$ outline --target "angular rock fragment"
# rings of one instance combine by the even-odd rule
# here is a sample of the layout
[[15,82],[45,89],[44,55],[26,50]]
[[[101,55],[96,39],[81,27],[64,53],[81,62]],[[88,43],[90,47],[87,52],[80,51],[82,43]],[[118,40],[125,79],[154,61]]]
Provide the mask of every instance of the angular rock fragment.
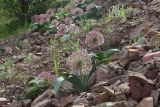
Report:
[[0,105],[7,105],[8,101],[9,102],[6,98],[0,97]]
[[149,53],[145,55],[144,54],[143,61],[143,62],[147,62],[152,60],[156,57],[160,57],[160,51],[157,52]]
[[152,70],[147,70],[145,74],[145,75],[148,79],[152,79],[152,80],[156,79],[157,75],[158,77],[158,73],[157,69],[150,69]]
[[75,102],[73,101],[79,96],[75,95],[70,95],[66,97],[62,97],[60,100],[60,103],[61,107],[64,107],[71,103]]
[[46,91],[41,95],[35,99],[32,103],[32,106],[34,106],[38,103],[44,101],[42,100],[46,100],[42,103],[50,102],[51,101],[45,99],[50,99],[50,98],[55,96],[55,94],[54,90],[48,90]]
[[108,102],[97,105],[96,107],[135,107],[136,103],[137,102],[131,101],[121,101],[117,102]]
[[143,99],[136,107],[154,107],[153,98],[154,97],[147,97]]
[[158,90],[152,90],[151,93],[151,95],[149,96],[153,97],[154,102],[154,106],[155,104],[157,107],[158,100],[160,93],[160,91]]
[[131,96],[134,100],[139,101],[143,98],[146,97],[150,96],[151,92],[151,91],[155,89],[155,83],[151,80],[147,79],[143,74],[135,72],[130,72],[129,75],[129,84],[131,92]]

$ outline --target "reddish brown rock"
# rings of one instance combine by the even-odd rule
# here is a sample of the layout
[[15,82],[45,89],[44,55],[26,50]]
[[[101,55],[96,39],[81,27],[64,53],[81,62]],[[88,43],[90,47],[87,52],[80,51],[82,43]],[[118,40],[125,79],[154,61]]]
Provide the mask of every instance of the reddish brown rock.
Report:
[[134,79],[132,80],[136,80],[143,84],[148,83],[148,79],[141,73],[135,72],[130,72],[128,73],[129,79],[129,80]]
[[0,106],[7,105],[7,104],[9,101],[5,98],[1,97],[0,100]]
[[157,70],[155,69],[151,70],[148,70],[145,74],[145,75],[148,79],[152,79],[152,80],[156,79],[156,78],[158,74]]
[[143,88],[140,82],[136,80],[132,79],[130,79],[129,82],[130,90],[132,94],[131,95],[131,96],[134,100],[139,101],[142,99],[142,93],[141,93],[143,90]]
[[144,54],[143,61],[144,62],[150,61],[154,59],[154,57],[160,57],[160,51],[152,53],[149,53],[145,55]]
[[159,90],[152,90],[151,95],[149,96],[153,97],[154,103],[156,106],[158,103],[160,92]]
[[151,91],[155,89],[156,88],[152,85],[150,84],[146,84],[143,86],[142,97],[142,98],[149,97],[151,93]]
[[130,61],[131,60],[138,60],[139,58],[138,54],[139,50],[137,49],[128,49],[128,53]]
[[154,107],[153,98],[154,97],[147,97],[143,99],[136,107]]
[[154,82],[151,80],[146,78],[143,74],[135,72],[130,72],[129,75],[129,84],[131,92],[131,96],[134,100],[139,101],[143,98],[146,97],[150,96],[151,92],[151,91],[155,89]]

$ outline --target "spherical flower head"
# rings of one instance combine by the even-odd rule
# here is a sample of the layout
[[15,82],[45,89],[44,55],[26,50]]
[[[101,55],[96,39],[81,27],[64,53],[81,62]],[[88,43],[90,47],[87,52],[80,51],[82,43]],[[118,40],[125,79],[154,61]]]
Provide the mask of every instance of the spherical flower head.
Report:
[[92,62],[90,57],[87,51],[85,50],[80,50],[80,51],[72,53],[68,58],[66,63],[69,68],[70,68],[72,74],[76,74],[80,75],[82,72],[83,75],[87,75],[91,69],[92,67]]
[[96,4],[93,3],[89,4],[86,8],[86,12],[90,13],[91,11],[92,13],[92,9],[97,6],[96,5]]
[[70,5],[69,4],[66,8],[67,12],[71,13],[71,12],[73,9],[74,8]]
[[74,23],[73,22],[72,17],[67,17],[64,19],[64,23],[67,25]]
[[38,77],[49,81],[53,81],[54,80],[54,76],[49,72],[44,72],[46,71],[42,72],[38,75]]
[[50,23],[56,27],[59,27],[57,26],[61,23],[57,20],[55,19],[51,21],[52,22]]
[[68,26],[67,26],[64,24],[60,24],[57,28],[58,30],[56,34],[55,33],[55,37],[57,37],[61,36],[65,33],[68,32]]
[[70,24],[72,25],[68,25],[69,31],[69,32],[74,33],[75,33],[79,32],[79,27],[74,24]]
[[46,14],[51,15],[55,12],[54,11],[53,9],[48,9],[46,12]]
[[95,48],[103,44],[104,42],[104,36],[98,31],[94,31],[94,30],[90,32],[86,35],[85,43],[86,43],[88,47],[93,48]]
[[73,0],[73,3],[77,4],[84,3],[85,0]]
[[41,16],[39,15],[33,15],[31,19],[34,23],[40,23],[41,21]]
[[50,21],[50,17],[52,17],[48,14],[40,14],[41,20],[41,22],[46,22]]
[[71,15],[74,16],[78,16],[83,14],[84,13],[82,9],[80,8],[76,8],[72,10],[71,11]]

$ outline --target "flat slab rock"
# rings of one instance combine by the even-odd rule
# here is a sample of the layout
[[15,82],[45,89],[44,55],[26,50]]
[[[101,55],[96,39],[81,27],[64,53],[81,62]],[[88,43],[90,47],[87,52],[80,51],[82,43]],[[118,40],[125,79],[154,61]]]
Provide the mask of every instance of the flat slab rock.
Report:
[[129,80],[132,79],[136,80],[142,83],[143,84],[149,83],[154,85],[155,84],[154,81],[151,80],[146,78],[142,73],[134,72],[130,72],[128,73],[129,79]]
[[149,79],[146,78],[143,74],[136,72],[130,72],[129,75],[129,85],[131,93],[131,96],[134,100],[139,101],[146,97],[149,97],[151,93],[152,90],[155,90],[155,85],[153,81]]

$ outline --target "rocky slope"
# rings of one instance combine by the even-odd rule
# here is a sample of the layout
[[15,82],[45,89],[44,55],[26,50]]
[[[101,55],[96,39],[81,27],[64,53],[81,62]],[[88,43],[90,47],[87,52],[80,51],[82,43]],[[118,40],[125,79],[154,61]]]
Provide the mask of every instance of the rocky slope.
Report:
[[[53,59],[51,47],[51,40],[55,39],[54,35],[47,32],[42,33],[38,32],[33,32],[29,31],[19,36],[16,36],[4,42],[0,42],[0,64],[4,66],[0,66],[0,77],[6,77],[4,78],[0,78],[0,106],[5,107],[75,107],[89,107],[93,106],[98,107],[159,107],[160,105],[160,72],[160,5],[160,1],[158,0],[93,0],[93,3],[97,4],[102,6],[101,15],[101,19],[97,20],[97,23],[91,26],[90,30],[98,30],[104,35],[105,39],[104,44],[100,48],[103,50],[110,48],[118,47],[120,50],[120,52],[114,54],[109,58],[110,62],[109,64],[104,64],[98,67],[91,78],[89,82],[92,86],[89,91],[83,93],[79,93],[74,89],[70,83],[64,82],[61,89],[59,93],[55,93],[53,89],[50,88],[36,98],[32,99],[24,99],[23,97],[24,89],[26,88],[27,80],[30,75],[35,76],[44,71],[53,71]],[[126,13],[126,16],[111,22],[103,21],[102,18],[109,13],[109,9],[118,4],[123,5],[125,9],[130,8],[134,9],[133,11]],[[58,45],[61,56],[61,61],[60,72],[64,71],[65,65],[65,61],[68,56],[73,52],[71,51],[64,52],[62,43],[61,45]],[[85,36],[88,32],[81,32],[74,38],[73,38],[72,42],[78,39],[80,42],[80,48],[86,48],[86,44],[84,40]],[[9,78],[6,72],[11,70],[11,71],[15,71]],[[98,51],[98,49],[87,48],[89,52]],[[107,33],[107,28],[109,28],[111,27],[113,31]],[[72,44],[69,45],[73,46]]]

